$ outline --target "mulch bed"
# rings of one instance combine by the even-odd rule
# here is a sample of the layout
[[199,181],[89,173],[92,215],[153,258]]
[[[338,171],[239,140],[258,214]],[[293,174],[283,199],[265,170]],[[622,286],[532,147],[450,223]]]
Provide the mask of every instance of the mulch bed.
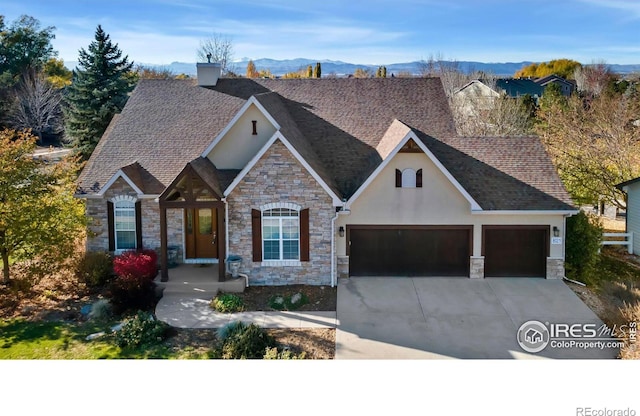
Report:
[[303,293],[309,299],[309,303],[301,306],[297,311],[336,311],[337,288],[328,286],[289,285],[291,286],[250,286],[242,293],[236,294],[243,299],[246,311],[269,311],[274,310],[269,307],[269,300],[276,296],[291,296],[297,293]]

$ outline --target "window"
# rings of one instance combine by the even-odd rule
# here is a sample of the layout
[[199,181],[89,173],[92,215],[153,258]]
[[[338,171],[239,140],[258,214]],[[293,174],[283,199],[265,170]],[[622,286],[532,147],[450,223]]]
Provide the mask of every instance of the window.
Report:
[[128,200],[119,200],[114,205],[114,220],[115,242],[115,250],[118,251],[136,249],[136,215],[135,204]]
[[262,211],[262,230],[263,258],[265,261],[272,260],[300,260],[300,229],[299,212],[295,210],[286,208],[275,208]]
[[111,252],[121,252],[125,250],[143,249],[142,228],[142,220],[141,201],[132,196],[124,195],[119,195],[107,201],[108,250]]
[[422,168],[416,171],[410,168],[408,168],[401,171],[398,169],[396,169],[396,187],[409,188],[422,188]]

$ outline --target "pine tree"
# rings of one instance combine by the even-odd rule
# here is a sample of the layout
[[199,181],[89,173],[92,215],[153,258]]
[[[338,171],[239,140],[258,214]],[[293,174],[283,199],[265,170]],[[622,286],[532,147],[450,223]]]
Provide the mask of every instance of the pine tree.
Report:
[[313,73],[313,77],[316,78],[321,78],[321,66],[320,62],[317,62],[314,69]]
[[70,137],[77,152],[85,159],[90,156],[114,115],[122,110],[128,98],[128,94],[133,88],[135,84],[135,78],[132,71],[133,62],[128,62],[128,56],[122,57],[122,53],[117,44],[112,43],[108,34],[98,25],[95,34],[95,40],[89,46],[87,52],[83,47],[79,54],[79,66],[74,73],[73,80],[66,93],[64,110],[66,118],[65,122],[66,134]]

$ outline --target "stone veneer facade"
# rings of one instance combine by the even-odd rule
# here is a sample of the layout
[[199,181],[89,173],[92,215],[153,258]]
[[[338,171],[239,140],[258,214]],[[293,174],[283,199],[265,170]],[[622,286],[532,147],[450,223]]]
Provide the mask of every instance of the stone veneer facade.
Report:
[[564,262],[563,258],[558,258],[548,257],[546,261],[547,274],[546,277],[548,279],[563,279],[565,275]]
[[[109,247],[108,235],[107,202],[117,196],[129,196],[138,199],[138,194],[120,177],[113,184],[105,193],[103,199],[86,199],[86,214],[91,220],[89,226],[90,236],[87,240],[87,251],[108,251]],[[159,204],[153,199],[141,199],[142,226],[143,248],[160,249],[160,221]],[[183,209],[168,209],[167,214],[168,245],[180,247],[178,260],[182,261],[183,231]]]
[[[229,218],[228,217],[229,240],[228,255],[240,255],[243,260],[241,271],[249,276],[250,284],[265,285],[309,284],[314,285],[329,285],[331,281],[331,219],[336,215],[331,198],[326,192],[280,141],[276,141],[267,151],[233,190],[227,198]],[[251,213],[252,209],[260,210],[261,207],[273,203],[290,203],[299,205],[303,209],[309,208],[310,261],[294,266],[282,266],[268,265],[264,262],[253,262]]]

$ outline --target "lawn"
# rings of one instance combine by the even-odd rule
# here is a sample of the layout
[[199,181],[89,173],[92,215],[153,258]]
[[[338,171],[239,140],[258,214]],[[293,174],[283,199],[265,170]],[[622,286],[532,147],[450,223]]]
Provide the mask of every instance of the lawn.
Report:
[[75,324],[56,321],[46,321],[34,322],[21,319],[12,319],[0,323],[0,359],[101,359],[162,358],[166,359],[177,358],[208,358],[205,351],[198,353],[190,349],[175,349],[163,344],[151,347],[136,349],[123,349],[115,345],[112,336],[107,335],[102,338],[90,341],[86,340],[87,335],[106,330],[114,323],[99,325],[92,323]]

